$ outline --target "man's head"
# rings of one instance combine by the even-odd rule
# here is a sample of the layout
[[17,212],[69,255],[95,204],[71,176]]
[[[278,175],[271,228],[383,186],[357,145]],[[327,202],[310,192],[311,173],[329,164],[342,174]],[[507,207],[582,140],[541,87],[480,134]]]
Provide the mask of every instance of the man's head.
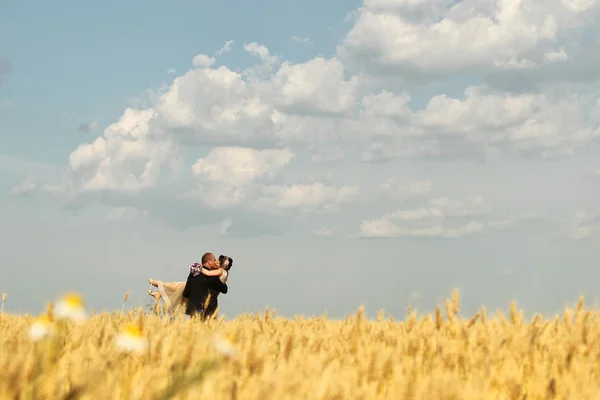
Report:
[[212,269],[216,268],[216,259],[213,253],[205,253],[202,257],[202,265],[210,269]]

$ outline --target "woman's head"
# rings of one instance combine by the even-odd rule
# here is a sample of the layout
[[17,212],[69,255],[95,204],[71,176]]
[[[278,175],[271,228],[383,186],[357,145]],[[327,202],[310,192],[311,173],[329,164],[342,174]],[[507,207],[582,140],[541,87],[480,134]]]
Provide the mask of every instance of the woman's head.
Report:
[[224,255],[220,255],[220,256],[217,262],[218,262],[219,267],[224,269],[225,270],[229,271],[231,269],[233,262],[232,258],[229,257]]

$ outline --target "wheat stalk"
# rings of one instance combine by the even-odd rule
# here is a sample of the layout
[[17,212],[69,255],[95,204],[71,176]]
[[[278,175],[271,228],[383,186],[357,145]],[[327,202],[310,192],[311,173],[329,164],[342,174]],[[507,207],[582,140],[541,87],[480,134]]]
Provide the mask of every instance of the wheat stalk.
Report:
[[[418,315],[412,310],[405,320],[384,319],[382,311],[371,321],[363,306],[342,321],[329,318],[275,318],[272,308],[253,315],[241,315],[231,320],[220,318],[166,321],[158,315],[140,310],[96,313],[81,325],[57,319],[57,308],[51,302],[43,314],[57,325],[54,333],[34,343],[28,336],[35,317],[3,314],[0,320],[0,398],[110,399],[115,398],[145,399],[228,398],[245,400],[311,398],[320,399],[372,398],[403,399],[573,398],[582,399],[595,398],[600,390],[600,381],[595,379],[600,357],[600,320],[596,311],[586,310],[581,298],[574,313],[567,309],[564,315],[545,319],[540,315],[525,323],[514,301],[510,306],[510,319],[500,312],[488,317],[485,307],[468,319],[459,319],[459,298],[455,291],[445,303],[446,320],[439,305],[433,314]],[[124,326],[149,343],[141,352],[125,352],[116,342]]]

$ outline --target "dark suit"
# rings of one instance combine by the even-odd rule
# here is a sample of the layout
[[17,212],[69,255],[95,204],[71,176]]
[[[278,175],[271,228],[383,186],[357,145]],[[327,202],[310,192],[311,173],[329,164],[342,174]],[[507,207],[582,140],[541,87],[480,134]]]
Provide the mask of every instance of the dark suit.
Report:
[[[194,277],[190,272],[182,296],[188,299],[186,310],[186,314],[192,316],[196,314],[204,318],[209,317],[214,314],[218,306],[218,301],[217,296],[219,292],[226,294],[228,290],[227,284],[222,283],[218,276],[207,276],[201,273]],[[204,309],[205,304],[210,294],[210,298]]]

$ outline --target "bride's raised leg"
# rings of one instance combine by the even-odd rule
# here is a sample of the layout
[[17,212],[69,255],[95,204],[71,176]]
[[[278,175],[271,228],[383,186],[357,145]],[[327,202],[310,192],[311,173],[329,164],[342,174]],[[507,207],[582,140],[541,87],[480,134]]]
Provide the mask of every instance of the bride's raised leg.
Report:
[[159,292],[154,292],[150,290],[148,290],[148,294],[153,297],[157,300],[160,299],[160,295],[161,296]]
[[170,294],[178,290],[182,290],[185,286],[186,282],[162,282],[164,288],[166,292]]
[[167,292],[167,294],[170,294],[176,290],[176,286],[174,282],[162,282],[165,292]]

